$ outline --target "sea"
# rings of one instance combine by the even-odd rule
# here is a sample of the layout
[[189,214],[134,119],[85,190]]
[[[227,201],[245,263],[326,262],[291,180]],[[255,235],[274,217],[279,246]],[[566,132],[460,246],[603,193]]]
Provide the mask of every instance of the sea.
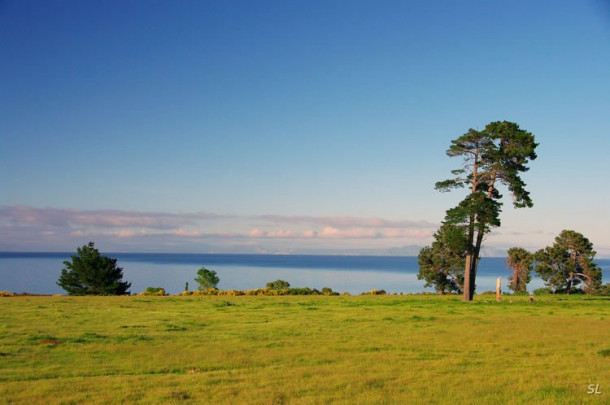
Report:
[[[384,290],[390,293],[409,293],[434,292],[433,288],[424,288],[424,281],[417,279],[418,266],[416,257],[395,256],[282,255],[246,254],[189,254],[167,253],[104,253],[104,255],[117,259],[117,265],[123,269],[123,279],[131,283],[131,293],[136,294],[150,287],[161,287],[171,294],[176,294],[184,290],[187,282],[190,289],[196,289],[195,279],[197,270],[203,267],[216,271],[220,281],[218,287],[222,289],[237,289],[242,290],[264,287],[268,282],[280,279],[288,281],[292,287],[331,288],[335,291],[357,294],[375,289]],[[59,294],[66,293],[56,284],[65,262],[75,253],[41,252],[0,252],[0,291],[6,290],[17,293],[44,294]],[[477,276],[476,292],[495,291],[496,277],[502,277],[502,290],[507,291],[508,277],[511,273],[505,262],[505,258],[490,257],[481,259]],[[598,263],[602,269],[605,283],[610,281],[610,259],[599,259]],[[528,288],[530,292],[545,285],[541,279],[534,277]]]

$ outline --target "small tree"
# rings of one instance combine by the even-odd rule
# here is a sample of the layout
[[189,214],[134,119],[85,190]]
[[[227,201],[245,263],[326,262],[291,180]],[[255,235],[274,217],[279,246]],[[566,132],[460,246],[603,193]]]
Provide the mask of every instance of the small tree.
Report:
[[566,294],[570,294],[573,288],[584,283],[584,292],[592,293],[601,287],[602,277],[602,271],[594,261],[595,252],[592,243],[580,233],[572,230],[564,230],[555,239],[554,244],[538,251],[535,255],[536,266],[535,270],[546,283],[547,287],[551,288],[557,291],[564,290]]
[[61,287],[70,295],[120,295],[129,294],[130,283],[122,281],[123,276],[122,269],[116,265],[117,260],[103,256],[100,253],[94,246],[93,241],[77,249],[77,255],[71,256],[71,261],[64,261],[65,268],[62,271],[57,283]]
[[534,255],[523,248],[517,247],[513,247],[508,250],[508,257],[506,261],[508,267],[513,270],[513,274],[509,278],[509,288],[516,293],[527,293],[527,285],[531,280],[531,272],[533,267]]
[[197,272],[198,277],[194,279],[199,285],[199,290],[209,289],[212,288],[216,288],[220,280],[215,271],[206,269],[207,268],[201,267]]
[[277,279],[279,280],[277,280],[272,282],[268,282],[266,285],[267,288],[277,290],[286,290],[290,287],[290,283],[286,281]]
[[418,257],[419,271],[417,277],[426,281],[425,287],[434,287],[439,294],[445,294],[445,292],[461,292],[463,285],[464,264],[466,251],[466,237],[465,228],[446,223],[434,234],[435,240],[431,246],[427,246],[420,250]]
[[331,289],[333,288],[327,287],[323,287],[321,291],[322,294],[325,295],[329,296],[330,295],[338,295],[338,293],[336,293]]

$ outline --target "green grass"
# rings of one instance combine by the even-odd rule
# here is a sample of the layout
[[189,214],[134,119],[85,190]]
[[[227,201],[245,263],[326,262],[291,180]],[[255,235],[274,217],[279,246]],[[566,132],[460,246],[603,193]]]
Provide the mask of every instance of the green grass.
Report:
[[[407,404],[430,403],[473,404],[539,404],[610,403],[610,299],[598,297],[540,297],[530,304],[527,297],[504,297],[502,304],[495,303],[493,296],[478,296],[474,303],[464,303],[454,296],[398,296],[336,297],[314,296],[250,297],[17,297],[0,299],[0,403],[103,404],[107,403],[354,404]],[[587,395],[588,384],[598,384],[602,395]]]

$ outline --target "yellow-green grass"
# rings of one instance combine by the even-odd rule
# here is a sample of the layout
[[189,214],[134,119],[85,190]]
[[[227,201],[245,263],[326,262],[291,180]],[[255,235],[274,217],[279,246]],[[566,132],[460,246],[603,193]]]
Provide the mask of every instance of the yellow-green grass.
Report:
[[[359,404],[408,404],[427,403],[474,404],[566,404],[610,403],[610,300],[602,297],[543,297],[530,304],[527,297],[506,297],[499,305],[492,296],[477,296],[474,303],[465,303],[455,296],[419,296],[193,297],[15,297],[0,299],[0,403],[104,403]],[[586,394],[594,388],[603,394]]]

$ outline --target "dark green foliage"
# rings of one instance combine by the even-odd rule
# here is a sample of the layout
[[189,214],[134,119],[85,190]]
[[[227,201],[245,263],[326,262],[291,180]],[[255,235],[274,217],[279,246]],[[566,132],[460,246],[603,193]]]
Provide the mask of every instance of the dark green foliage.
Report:
[[299,287],[295,288],[280,288],[277,290],[286,290],[286,295],[318,295],[322,294],[316,289],[312,289],[308,287]]
[[446,211],[445,222],[450,224],[464,226],[470,226],[470,219],[472,215],[474,218],[472,225],[477,232],[488,233],[492,227],[498,227],[501,225],[499,217],[501,210],[502,202],[486,197],[485,193],[481,191],[477,191],[470,194],[462,201],[457,206]]
[[552,293],[548,288],[544,287],[536,289],[533,291],[533,295],[537,295],[535,296],[542,295],[548,295]]
[[508,257],[506,261],[508,267],[513,270],[513,274],[509,278],[509,288],[516,293],[523,293],[527,292],[527,285],[531,280],[531,272],[533,268],[534,255],[523,248],[517,247],[513,247],[508,250]]
[[[580,233],[572,230],[564,230],[555,239],[554,244],[538,251],[535,255],[536,266],[535,270],[545,282],[548,288],[552,289],[556,292],[565,292],[567,295],[577,291],[581,284],[585,293],[594,293],[601,288],[602,276],[601,270],[594,261],[595,252],[592,243]],[[574,287],[578,289],[573,291]]]
[[332,288],[327,287],[323,287],[321,291],[322,295],[339,295],[339,293],[332,290]]
[[267,288],[277,290],[286,290],[290,287],[290,283],[286,281],[277,279],[279,280],[277,280],[272,282],[268,282],[266,285]]
[[463,275],[467,241],[464,227],[453,225],[449,223],[444,223],[434,236],[435,240],[431,246],[424,247],[419,253],[418,257],[419,271],[417,278],[426,281],[425,287],[434,287],[438,293],[443,294],[446,292],[460,292],[463,287]]
[[129,294],[128,290],[132,284],[122,281],[123,276],[122,269],[116,265],[117,260],[102,256],[99,251],[95,248],[93,242],[76,249],[78,254],[71,256],[71,261],[63,261],[65,267],[62,271],[57,284],[65,290],[70,295],[120,295]]
[[596,292],[597,295],[608,296],[610,296],[610,283],[605,283],[607,284],[602,285]]
[[[536,159],[535,149],[538,145],[535,141],[533,134],[519,128],[518,124],[505,121],[490,122],[482,131],[471,129],[465,134],[453,141],[446,155],[452,157],[464,157],[464,168],[452,171],[455,178],[436,183],[436,188],[442,191],[448,191],[452,188],[468,186],[472,191],[495,188],[497,182],[505,184],[513,195],[515,207],[529,207],[533,206],[529,193],[525,189],[525,184],[519,176],[520,173],[528,171],[527,162]],[[497,193],[496,198],[502,198]]]
[[[195,278],[195,282],[197,282],[199,286],[199,290],[211,289],[216,288],[220,280],[217,274],[214,270],[209,270],[202,266],[197,272],[198,277]],[[186,287],[188,288],[188,284]]]
[[456,207],[447,211],[446,223],[466,226],[467,244],[464,268],[464,300],[472,300],[474,292],[478,261],[483,240],[492,227],[500,226],[499,215],[501,211],[501,195],[498,189],[499,184],[506,186],[513,196],[513,205],[517,208],[534,206],[520,174],[529,170],[527,165],[530,160],[536,159],[535,149],[537,145],[532,134],[519,128],[517,124],[505,121],[497,121],[488,124],[483,131],[471,129],[465,134],[452,141],[446,155],[452,157],[463,157],[463,167],[452,171],[454,178],[436,183],[436,189],[440,191],[449,191],[453,189],[467,187],[470,194]]

